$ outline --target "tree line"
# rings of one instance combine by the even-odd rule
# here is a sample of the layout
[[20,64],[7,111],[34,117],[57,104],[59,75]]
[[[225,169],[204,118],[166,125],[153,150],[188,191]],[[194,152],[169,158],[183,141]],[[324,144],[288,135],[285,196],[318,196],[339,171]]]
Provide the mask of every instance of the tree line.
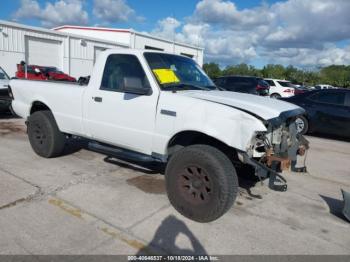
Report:
[[285,66],[278,64],[269,64],[260,69],[244,63],[236,65],[231,65],[227,66],[223,69],[216,63],[207,63],[203,65],[204,71],[212,78],[223,76],[232,75],[257,76],[257,77],[268,78],[285,79],[291,81],[292,83],[307,86],[313,86],[319,84],[327,84],[338,87],[350,87],[350,66],[340,65],[333,65],[320,68],[317,70],[307,70],[298,68],[290,65],[285,67]]

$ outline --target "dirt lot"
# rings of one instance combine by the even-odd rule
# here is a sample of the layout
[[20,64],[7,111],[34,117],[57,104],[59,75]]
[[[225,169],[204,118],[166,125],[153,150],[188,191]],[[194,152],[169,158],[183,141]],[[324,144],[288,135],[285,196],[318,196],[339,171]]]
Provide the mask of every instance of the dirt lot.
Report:
[[[311,142],[311,149],[308,155],[307,162],[309,173],[305,174],[285,173],[289,188],[286,193],[274,192],[259,183],[252,187],[247,180],[241,179],[242,187],[235,205],[226,215],[214,222],[207,224],[195,223],[181,216],[170,206],[165,192],[163,176],[154,171],[103,156],[83,149],[71,148],[72,153],[60,158],[48,160],[36,156],[31,149],[26,136],[23,121],[19,119],[9,119],[5,116],[0,116],[0,254],[147,254],[152,253],[199,254],[350,254],[350,224],[344,220],[341,214],[342,202],[340,187],[350,191],[350,142],[312,137],[307,137]],[[254,195],[261,195],[261,199]]]

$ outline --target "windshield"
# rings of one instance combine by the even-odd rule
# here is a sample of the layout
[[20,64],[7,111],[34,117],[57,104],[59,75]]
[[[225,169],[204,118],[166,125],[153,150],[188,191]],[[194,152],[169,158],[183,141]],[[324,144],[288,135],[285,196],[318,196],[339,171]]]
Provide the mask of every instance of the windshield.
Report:
[[295,87],[291,82],[285,81],[278,81],[279,84],[284,87],[288,87],[295,88]]
[[160,86],[162,90],[213,90],[217,89],[215,85],[199,66],[191,58],[183,57],[178,55],[174,55],[162,53],[154,53],[148,52],[144,54],[144,55],[150,67]]
[[0,80],[8,80],[9,78],[9,77],[4,70],[0,67]]

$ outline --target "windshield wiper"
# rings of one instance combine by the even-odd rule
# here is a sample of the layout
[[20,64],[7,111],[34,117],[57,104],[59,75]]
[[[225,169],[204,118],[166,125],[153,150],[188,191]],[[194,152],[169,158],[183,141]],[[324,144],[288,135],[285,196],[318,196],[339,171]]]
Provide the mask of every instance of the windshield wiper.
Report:
[[191,84],[179,83],[175,83],[177,84],[173,84],[163,85],[163,87],[164,89],[173,88],[177,91],[180,90],[190,90],[194,88],[195,89],[203,90],[208,91],[213,90],[210,87],[212,86],[205,87]]

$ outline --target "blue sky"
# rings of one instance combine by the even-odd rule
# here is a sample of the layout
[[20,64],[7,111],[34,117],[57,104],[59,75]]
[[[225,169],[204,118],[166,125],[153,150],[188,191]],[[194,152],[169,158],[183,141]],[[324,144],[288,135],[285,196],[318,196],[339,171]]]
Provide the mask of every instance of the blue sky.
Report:
[[[145,1],[143,0],[133,0],[127,2],[130,7],[143,17],[146,18],[142,21],[134,21],[132,20],[124,22],[118,21],[110,24],[107,26],[118,27],[133,28],[140,31],[148,31],[152,30],[157,22],[158,21],[165,17],[172,16],[178,19],[183,19],[191,15],[195,9],[196,5],[199,1],[191,0],[178,0],[174,1],[154,0]],[[21,0],[13,0],[11,1],[6,1],[6,3],[1,5],[0,14],[0,19],[5,20],[13,20],[13,15],[21,6]],[[99,19],[93,17],[93,0],[87,0],[82,2],[85,7],[85,9],[91,17],[89,25],[94,25],[100,23]],[[252,8],[262,3],[262,0],[241,0],[237,1],[234,1],[238,8],[242,9],[245,8]],[[25,18],[18,21],[19,22],[35,26],[41,26],[40,20],[38,19]],[[43,7],[48,3],[54,4],[58,0],[38,0],[39,5]],[[277,1],[265,1],[267,3],[273,3]]]
[[222,66],[244,62],[260,67],[268,63],[281,63],[286,65],[290,64],[309,68],[332,64],[350,64],[350,0],[281,0],[277,1],[243,0],[183,0],[171,1],[151,0],[147,1],[141,0],[14,0],[3,2],[0,9],[0,19],[16,21],[25,24],[50,28],[65,24],[128,28],[164,37],[174,38],[179,41],[194,44],[198,44],[205,47],[205,62],[219,62]]

